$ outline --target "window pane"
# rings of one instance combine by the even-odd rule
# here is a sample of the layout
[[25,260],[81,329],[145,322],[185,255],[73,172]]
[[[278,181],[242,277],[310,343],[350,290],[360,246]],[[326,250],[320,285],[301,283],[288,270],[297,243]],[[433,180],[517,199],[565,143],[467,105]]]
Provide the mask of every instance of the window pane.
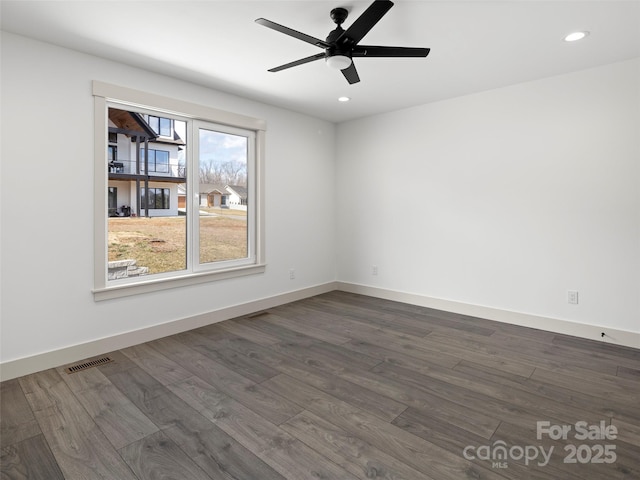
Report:
[[[149,172],[151,172],[155,171],[155,166],[154,168],[155,162],[155,150],[151,149],[149,149],[148,153],[148,157],[147,161]],[[145,160],[144,155],[142,158],[143,166]],[[143,169],[144,171],[144,166]]]
[[112,217],[117,215],[117,188],[113,187],[109,187],[108,190],[108,203],[109,217]]
[[163,136],[167,136],[167,137],[171,136],[171,120],[167,118],[160,118],[160,128],[158,133]]
[[157,208],[156,205],[156,189],[149,189],[149,191],[147,197],[148,204],[150,209],[154,209]]
[[155,171],[161,173],[169,173],[169,151],[155,151]]
[[[140,172],[144,173],[145,171],[145,167],[146,151],[143,147],[140,150]],[[149,171],[153,170],[152,164],[153,166],[153,161],[154,151],[150,149],[148,153],[148,159]]]
[[154,116],[149,116],[148,119],[149,119],[148,122],[151,127],[154,131],[154,132],[159,133],[159,118]]
[[248,137],[199,128],[199,177],[201,199],[199,221],[199,264],[230,260],[248,258],[248,237],[247,220],[248,208],[246,204],[247,194],[247,179]]
[[146,194],[146,190],[145,188],[141,188],[140,191],[140,204],[141,208],[146,209],[146,198],[147,198]]
[[[109,127],[121,131],[127,130],[127,134],[110,132],[110,141],[114,134],[121,148],[117,150],[118,161],[131,166],[130,179],[108,179],[108,280],[113,281],[133,277],[179,271],[187,269],[186,185],[184,162],[184,155],[187,150],[186,141],[181,140],[180,145],[170,146],[154,142],[148,135],[148,129],[140,119],[146,119],[152,128],[158,129],[160,117],[143,115],[137,112],[109,106]],[[148,176],[144,169],[144,150],[145,139],[148,143],[149,165]],[[153,172],[159,168],[165,175],[158,177]],[[140,162],[139,169],[135,166],[138,158]],[[168,165],[176,166],[172,171]],[[147,210],[147,188],[149,194]]]

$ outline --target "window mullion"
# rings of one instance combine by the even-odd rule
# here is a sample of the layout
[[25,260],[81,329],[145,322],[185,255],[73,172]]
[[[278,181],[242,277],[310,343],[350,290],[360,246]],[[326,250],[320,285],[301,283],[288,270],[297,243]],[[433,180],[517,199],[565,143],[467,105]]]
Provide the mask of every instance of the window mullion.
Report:
[[198,221],[199,203],[199,170],[198,159],[199,153],[197,121],[192,120],[187,123],[187,135],[189,139],[189,147],[186,152],[185,163],[187,166],[187,191],[186,204],[187,212],[188,226],[187,241],[188,267],[190,271],[196,271],[198,266],[199,240],[199,225]]

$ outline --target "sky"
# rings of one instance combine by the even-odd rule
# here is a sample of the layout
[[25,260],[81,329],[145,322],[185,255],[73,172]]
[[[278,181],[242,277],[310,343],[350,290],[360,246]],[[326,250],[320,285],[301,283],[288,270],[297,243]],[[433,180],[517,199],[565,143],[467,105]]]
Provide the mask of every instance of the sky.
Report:
[[200,161],[207,161],[212,159],[217,163],[224,163],[230,161],[239,163],[246,167],[247,159],[247,138],[242,136],[219,132],[210,130],[200,129],[199,135]]

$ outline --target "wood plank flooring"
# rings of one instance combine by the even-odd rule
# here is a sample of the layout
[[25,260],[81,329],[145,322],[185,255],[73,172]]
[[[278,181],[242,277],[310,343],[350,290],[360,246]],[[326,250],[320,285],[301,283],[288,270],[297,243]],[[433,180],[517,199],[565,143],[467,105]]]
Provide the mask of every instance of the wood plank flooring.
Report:
[[[108,354],[115,361],[69,375],[60,367],[1,383],[0,479],[224,480],[389,479],[425,480],[496,479],[640,479],[640,350],[628,348],[343,292],[333,292]],[[537,422],[571,427],[565,438],[538,437]],[[615,438],[596,438],[601,426],[618,428]],[[580,438],[580,422],[586,422],[591,436]]]

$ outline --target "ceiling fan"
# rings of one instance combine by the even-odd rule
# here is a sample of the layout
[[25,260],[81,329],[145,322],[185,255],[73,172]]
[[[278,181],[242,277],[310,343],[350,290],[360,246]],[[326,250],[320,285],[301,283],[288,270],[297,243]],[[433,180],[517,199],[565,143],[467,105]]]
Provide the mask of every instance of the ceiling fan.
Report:
[[355,20],[348,29],[344,30],[341,26],[348,16],[348,11],[344,8],[334,8],[330,13],[331,18],[338,27],[330,32],[325,41],[297,31],[263,18],[259,18],[255,21],[259,24],[316,46],[325,49],[324,53],[320,53],[267,70],[271,72],[276,72],[324,58],[328,66],[334,69],[341,70],[349,84],[358,83],[360,79],[353,61],[354,57],[425,57],[430,53],[430,48],[400,47],[362,45],[358,44],[372,28],[389,10],[395,4],[388,0],[375,0],[365,11],[362,15]]

